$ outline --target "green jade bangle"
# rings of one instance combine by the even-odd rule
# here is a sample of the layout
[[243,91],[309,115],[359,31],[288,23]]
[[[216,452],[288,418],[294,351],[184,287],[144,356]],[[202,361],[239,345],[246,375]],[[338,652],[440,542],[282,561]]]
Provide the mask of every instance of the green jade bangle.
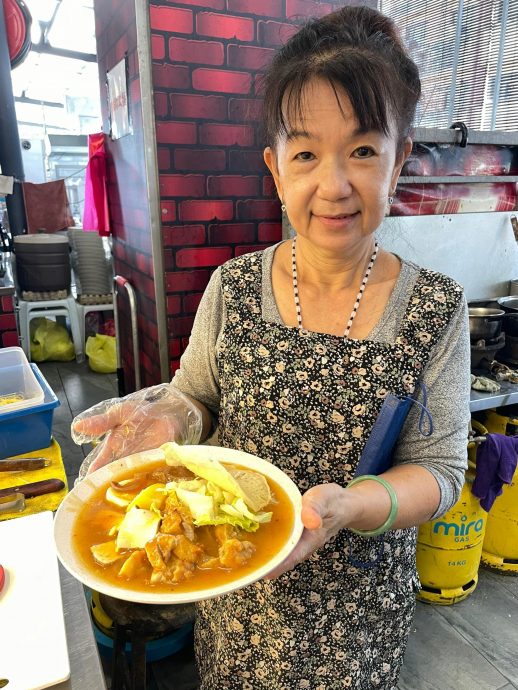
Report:
[[361,475],[349,482],[346,488],[349,488],[363,481],[370,480],[376,481],[386,489],[390,497],[391,503],[390,513],[384,523],[378,528],[371,530],[362,530],[349,527],[348,529],[353,532],[362,536],[371,537],[378,536],[384,533],[390,529],[395,521],[398,511],[398,501],[397,496],[392,486],[384,479],[375,475]]

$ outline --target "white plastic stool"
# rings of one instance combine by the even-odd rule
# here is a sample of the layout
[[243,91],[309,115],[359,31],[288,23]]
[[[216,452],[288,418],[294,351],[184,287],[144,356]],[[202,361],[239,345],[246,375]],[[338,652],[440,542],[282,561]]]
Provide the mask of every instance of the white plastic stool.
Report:
[[95,304],[87,305],[76,302],[77,309],[80,328],[82,347],[84,353],[86,346],[86,332],[85,323],[86,315],[90,312],[109,311],[113,311],[113,303],[105,304]]
[[31,360],[30,345],[30,320],[37,317],[63,316],[68,318],[70,325],[76,358],[78,362],[83,361],[84,357],[83,352],[84,352],[77,307],[75,299],[71,295],[64,299],[37,301],[27,301],[18,297],[17,300],[19,311],[19,323],[21,343],[23,349],[29,361]]

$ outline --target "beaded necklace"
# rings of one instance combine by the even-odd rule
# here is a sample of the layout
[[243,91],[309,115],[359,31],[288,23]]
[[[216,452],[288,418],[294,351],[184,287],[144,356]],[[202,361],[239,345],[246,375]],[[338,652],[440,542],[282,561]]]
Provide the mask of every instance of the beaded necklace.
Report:
[[[348,321],[344,334],[344,338],[348,337],[352,324],[358,310],[360,302],[362,298],[371,272],[378,253],[379,246],[377,241],[375,241],[373,252],[369,262],[358,293],[355,302],[353,309]],[[294,298],[297,317],[298,328],[303,329],[302,322],[298,285],[296,261],[296,236],[292,241],[291,247],[292,251],[292,268],[293,284]]]

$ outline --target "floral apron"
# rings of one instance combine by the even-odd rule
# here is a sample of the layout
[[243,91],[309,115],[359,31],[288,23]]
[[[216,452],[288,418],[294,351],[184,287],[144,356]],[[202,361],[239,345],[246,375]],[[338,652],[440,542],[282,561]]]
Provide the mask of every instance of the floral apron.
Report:
[[[461,288],[448,278],[421,269],[395,343],[352,340],[288,327],[264,321],[261,314],[262,274],[262,251],[232,260],[222,268],[222,289],[228,316],[218,351],[221,398],[219,436],[221,445],[260,455],[278,466],[295,481],[302,493],[314,485],[332,482],[345,486],[352,478],[364,445],[388,390],[401,395],[410,393],[461,298]],[[365,569],[352,565],[350,556],[365,562],[373,560],[378,543],[344,529],[302,565],[272,581],[260,581],[241,590],[197,605],[196,644],[202,690],[295,690],[299,688],[331,690],[342,688],[395,690],[415,607],[415,591],[420,587],[415,565],[416,528],[390,531],[383,536],[383,555],[377,568]]]

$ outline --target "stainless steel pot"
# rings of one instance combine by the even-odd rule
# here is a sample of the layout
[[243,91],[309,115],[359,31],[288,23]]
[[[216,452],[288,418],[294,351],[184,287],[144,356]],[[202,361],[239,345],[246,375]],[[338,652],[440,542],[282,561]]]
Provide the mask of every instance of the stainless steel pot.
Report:
[[518,336],[518,311],[511,313],[506,313],[504,317],[503,325],[503,329],[507,335],[517,338]]
[[499,336],[502,329],[503,317],[505,313],[503,309],[473,307],[469,307],[469,327],[471,340],[487,340],[495,338]]
[[518,313],[518,296],[514,296],[510,296],[502,297],[497,300],[498,305],[506,312],[511,313]]

